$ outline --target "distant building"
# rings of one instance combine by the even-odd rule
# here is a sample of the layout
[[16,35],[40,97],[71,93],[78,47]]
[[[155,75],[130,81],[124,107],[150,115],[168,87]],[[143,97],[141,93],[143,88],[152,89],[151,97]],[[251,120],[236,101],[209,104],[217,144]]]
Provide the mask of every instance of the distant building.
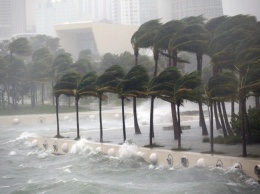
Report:
[[112,0],[112,5],[111,9],[112,15],[112,19],[113,23],[123,24],[128,25],[140,25],[150,20],[155,19],[162,18],[160,17],[163,16],[158,14],[164,12],[159,12],[159,4],[164,3],[170,2],[170,0],[119,0]]
[[137,29],[139,27],[128,25],[110,24],[106,23],[96,22],[77,22],[75,23],[61,24],[55,26],[57,36],[60,40],[61,46],[68,52],[72,54],[74,59],[77,59],[80,51],[88,49],[92,51],[93,55],[101,56],[109,52],[113,54],[120,54],[126,51],[133,53],[131,42],[131,38],[133,34]]
[[223,15],[222,0],[172,0],[172,19],[178,20],[186,17],[193,16],[203,15],[206,19],[210,19]]
[[13,34],[26,32],[26,17],[25,12],[26,14],[25,5],[25,0],[1,0],[0,3],[0,40],[9,39],[10,39]]

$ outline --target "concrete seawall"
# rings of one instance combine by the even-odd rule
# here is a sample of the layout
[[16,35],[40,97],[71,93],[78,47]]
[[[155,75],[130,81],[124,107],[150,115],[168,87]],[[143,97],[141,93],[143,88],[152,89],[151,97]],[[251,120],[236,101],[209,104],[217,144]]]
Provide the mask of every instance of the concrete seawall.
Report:
[[[235,157],[218,155],[205,154],[190,152],[178,152],[169,150],[157,149],[151,149],[142,147],[138,147],[138,151],[139,155],[143,157],[145,161],[154,164],[167,167],[171,166],[176,167],[181,166],[185,167],[204,166],[215,166],[220,167],[226,169],[232,167],[240,168],[247,175],[254,179],[259,181],[259,176],[256,175],[255,171],[260,165],[260,161],[252,159],[246,158]],[[52,138],[36,137],[29,137],[28,139],[32,144],[33,146],[37,146],[41,149],[50,151],[54,154],[65,154],[69,153],[72,147],[77,141],[73,140]],[[84,142],[84,144],[102,152],[102,153],[110,156],[114,156],[118,157],[119,153],[120,145],[115,144],[103,143],[99,143],[90,141]]]

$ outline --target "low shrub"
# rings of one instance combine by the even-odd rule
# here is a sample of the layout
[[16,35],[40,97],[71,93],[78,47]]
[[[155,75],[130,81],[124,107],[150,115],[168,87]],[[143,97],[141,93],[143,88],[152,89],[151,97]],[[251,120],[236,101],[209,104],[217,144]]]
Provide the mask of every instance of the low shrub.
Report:
[[[249,108],[248,111],[247,117],[249,131],[246,132],[248,135],[247,141],[253,143],[260,143],[260,109],[253,108]],[[237,135],[237,136],[241,136],[241,121],[238,114],[234,114],[231,119],[231,124],[232,128]],[[250,130],[251,134],[251,139],[249,139],[249,132]]]

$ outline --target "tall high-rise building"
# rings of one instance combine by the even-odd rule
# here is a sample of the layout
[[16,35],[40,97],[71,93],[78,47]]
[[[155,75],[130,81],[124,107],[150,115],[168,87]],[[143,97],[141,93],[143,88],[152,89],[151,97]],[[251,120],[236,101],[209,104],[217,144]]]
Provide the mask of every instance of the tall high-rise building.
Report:
[[10,39],[13,34],[22,33],[26,32],[26,17],[25,12],[26,14],[25,5],[25,0],[1,0],[0,3],[0,38],[1,40],[6,39]]
[[[146,22],[147,21],[154,19],[162,18],[166,16],[166,15],[170,13],[168,8],[170,7],[171,9],[171,6],[161,6],[165,4],[171,3],[171,0],[112,0],[112,5],[111,9],[112,15],[112,20],[114,23],[132,25],[140,25]],[[165,9],[166,10],[161,11],[158,9],[162,8],[169,7]]]
[[139,25],[140,23],[140,13],[139,0],[112,0],[112,6],[111,10],[112,14],[112,21],[115,23],[129,25]]
[[81,20],[90,21],[111,21],[111,0],[78,0],[78,4],[79,10]]
[[172,19],[180,19],[191,16],[195,16],[202,15],[207,19],[209,19],[223,15],[222,0],[172,0]]

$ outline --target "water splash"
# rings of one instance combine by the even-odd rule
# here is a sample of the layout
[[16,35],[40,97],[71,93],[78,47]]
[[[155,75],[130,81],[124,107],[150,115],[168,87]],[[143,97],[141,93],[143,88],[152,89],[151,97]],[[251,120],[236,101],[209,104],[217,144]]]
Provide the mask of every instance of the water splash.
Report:
[[143,153],[139,152],[138,147],[134,142],[133,144],[132,140],[126,140],[121,146],[119,150],[119,158],[124,158],[141,157]]
[[76,142],[71,148],[69,153],[72,154],[83,154],[91,152],[89,151],[94,151],[93,148],[92,148],[87,145],[88,141],[87,139],[83,138],[82,138]]

